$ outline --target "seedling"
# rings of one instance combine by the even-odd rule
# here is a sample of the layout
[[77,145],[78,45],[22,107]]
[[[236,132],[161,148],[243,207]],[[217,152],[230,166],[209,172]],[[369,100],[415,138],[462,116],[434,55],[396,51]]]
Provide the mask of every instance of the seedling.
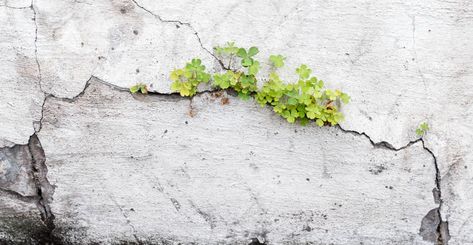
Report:
[[138,92],[142,93],[143,94],[147,94],[148,92],[147,85],[143,83],[138,83],[136,84],[129,89],[132,94],[134,94]]
[[426,134],[429,129],[430,129],[428,124],[425,122],[424,122],[420,124],[416,130],[416,134],[421,137],[422,137]]

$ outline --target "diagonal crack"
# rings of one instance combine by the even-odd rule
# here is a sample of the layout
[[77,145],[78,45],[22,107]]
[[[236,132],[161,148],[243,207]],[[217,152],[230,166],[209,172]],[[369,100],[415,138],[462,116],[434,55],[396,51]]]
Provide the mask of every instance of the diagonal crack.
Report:
[[159,20],[160,22],[165,23],[172,23],[186,26],[192,30],[198,41],[202,49],[204,50],[210,55],[218,62],[222,69],[226,69],[226,68],[221,60],[212,52],[204,46],[200,37],[198,33],[195,28],[190,24],[192,23],[184,22],[183,22],[179,20],[167,20],[163,18],[159,15],[149,10],[142,5],[137,2],[137,0],[131,0],[134,4],[146,12],[150,14]]
[[122,207],[119,204],[110,194],[109,197],[112,200],[116,206],[120,211],[122,215],[126,221],[126,222],[130,227],[133,233],[134,234],[132,234],[134,238],[138,245],[144,244],[143,243],[139,238],[137,235],[137,231],[133,224],[131,222],[129,218],[126,214]]

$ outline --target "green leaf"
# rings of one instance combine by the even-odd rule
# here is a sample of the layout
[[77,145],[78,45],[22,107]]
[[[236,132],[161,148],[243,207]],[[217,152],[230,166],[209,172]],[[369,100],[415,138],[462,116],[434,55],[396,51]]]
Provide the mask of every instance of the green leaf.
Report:
[[297,99],[293,98],[289,98],[287,102],[288,102],[289,105],[296,105],[297,103]]
[[241,62],[242,66],[244,67],[248,67],[252,65],[253,61],[253,59],[249,58],[243,58]]
[[130,87],[130,92],[134,94],[135,93],[139,91],[139,87],[137,85],[133,85],[135,86]]
[[249,67],[248,69],[248,73],[251,75],[256,75],[258,73],[259,69],[259,63],[258,61],[254,61]]
[[241,58],[246,58],[247,56],[246,50],[242,48],[240,48],[237,53],[237,56]]
[[302,126],[306,126],[309,122],[310,121],[306,118],[302,118],[300,119],[300,123]]
[[136,84],[129,89],[132,94],[134,94],[138,92],[141,92],[143,94],[147,94],[148,92],[147,87],[148,86],[142,83],[138,83]]
[[421,137],[425,135],[429,129],[430,129],[428,124],[425,122],[424,122],[420,124],[416,130],[416,134]]
[[310,75],[312,71],[306,66],[308,65],[303,64],[298,68],[296,69],[296,73],[299,74],[300,79],[305,79],[309,78]]
[[148,92],[148,91],[146,87],[147,86],[142,86],[140,89],[141,93],[143,94],[147,94]]
[[256,55],[259,51],[257,47],[250,47],[248,51],[248,57],[251,57]]
[[350,99],[350,96],[344,93],[343,92],[340,96],[341,101],[345,104],[349,103]]
[[271,55],[269,58],[272,63],[273,66],[277,68],[280,68],[284,66],[284,63],[285,57],[284,57],[281,55]]
[[324,125],[324,121],[320,119],[318,119],[317,118],[316,123],[319,127],[322,127]]

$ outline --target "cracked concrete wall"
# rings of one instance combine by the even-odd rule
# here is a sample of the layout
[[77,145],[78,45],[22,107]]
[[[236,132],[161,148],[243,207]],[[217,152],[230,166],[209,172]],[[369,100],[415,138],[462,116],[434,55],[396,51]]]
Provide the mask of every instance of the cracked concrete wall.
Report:
[[[250,243],[283,244],[473,244],[473,152],[473,91],[470,87],[473,80],[473,2],[465,0],[445,1],[248,1],[160,1],[138,0],[101,1],[64,1],[52,0],[16,1],[2,0],[0,4],[0,46],[3,54],[0,58],[0,240],[5,243],[110,244],[126,243],[147,244],[246,244]],[[284,79],[294,79],[290,72],[300,63],[308,63],[329,87],[341,88],[352,96],[352,102],[343,108],[346,118],[339,128],[289,125],[269,110],[255,105],[254,101],[242,102],[230,95],[205,88],[193,99],[182,98],[170,92],[169,72],[194,57],[200,57],[209,69],[221,70],[220,62],[213,56],[212,47],[232,40],[243,46],[255,45],[260,47],[259,59],[263,60],[271,53],[287,55],[287,66],[281,72]],[[146,97],[129,95],[127,88],[137,82],[149,83],[153,94]],[[424,139],[418,139],[413,131],[421,121],[427,121],[432,128]],[[225,97],[230,103],[221,103]]]

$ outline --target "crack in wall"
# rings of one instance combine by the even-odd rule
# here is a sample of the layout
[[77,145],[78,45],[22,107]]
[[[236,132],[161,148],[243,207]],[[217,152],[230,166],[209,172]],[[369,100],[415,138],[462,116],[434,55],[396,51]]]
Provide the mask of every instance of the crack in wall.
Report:
[[40,89],[43,94],[47,95],[46,91],[45,93],[42,87],[42,75],[41,68],[38,57],[38,48],[37,44],[38,38],[38,29],[37,18],[37,14],[36,10],[34,6],[34,0],[31,1],[31,5],[30,7],[33,12],[33,19],[35,26],[35,37],[34,42],[35,52],[34,50],[35,55],[35,59],[37,66],[39,78],[38,84]]
[[[38,33],[37,12],[34,6],[34,0],[32,0],[30,6],[26,7],[13,7],[5,5],[0,5],[1,6],[14,9],[25,9],[30,8],[33,12],[35,28],[35,37],[34,41],[35,53],[35,59],[37,66],[39,78],[39,87],[41,91],[45,96],[41,107],[41,117],[39,121],[39,126],[31,137],[28,145],[32,153],[36,184],[37,184],[39,198],[32,200],[38,202],[38,207],[43,216],[43,220],[52,233],[54,226],[54,216],[51,212],[49,205],[52,194],[50,190],[46,190],[49,183],[44,172],[47,172],[44,153],[39,142],[37,135],[41,129],[44,116],[44,109],[48,98],[53,98],[70,101],[74,101],[85,93],[93,78],[102,83],[107,85],[113,89],[129,92],[127,88],[120,87],[104,81],[97,78],[92,75],[85,85],[82,91],[71,99],[67,98],[61,98],[45,92],[42,87],[42,76],[41,67],[38,56]],[[433,157],[436,174],[435,183],[439,198],[439,206],[437,210],[440,220],[437,228],[438,240],[438,244],[447,244],[449,239],[448,228],[448,222],[442,220],[441,211],[443,203],[441,189],[441,178],[436,156],[429,148],[425,146],[425,142],[423,138],[416,139],[399,148],[395,147],[387,141],[374,142],[369,135],[364,132],[360,132],[344,129],[340,126],[337,127],[343,132],[366,137],[375,148],[382,148],[397,151],[405,149],[416,143],[421,142],[423,148]],[[135,0],[130,0],[137,6],[163,23],[172,23],[186,26],[193,31],[202,49],[217,60],[222,69],[227,69],[221,60],[212,52],[205,47],[196,29],[189,23],[178,20],[167,20],[147,9]],[[192,98],[184,98],[174,93],[168,93],[150,92],[150,95],[159,96],[170,96],[176,98],[189,99],[192,110]],[[27,200],[20,194],[5,190],[0,190],[3,193],[7,193],[20,199]],[[414,16],[412,21],[413,29],[413,37],[414,53],[416,57],[415,46],[415,18]],[[214,91],[204,91],[196,93],[196,95],[216,92]]]
[[54,219],[55,219],[54,215],[51,211],[50,204],[52,200],[52,196],[54,192],[54,188],[49,182],[47,178],[47,172],[48,172],[46,164],[45,165],[46,157],[38,137],[34,133],[30,138],[28,145],[28,148],[30,152],[33,170],[33,175],[37,190],[37,194],[39,198],[37,202],[37,206],[41,214],[42,221],[43,221],[48,229],[48,236],[52,242],[53,240],[53,233],[52,233],[55,228]]
[[163,18],[159,15],[149,10],[142,5],[137,2],[137,0],[131,0],[134,4],[146,12],[150,14],[159,20],[160,22],[165,23],[171,23],[178,24],[186,26],[192,30],[198,41],[202,49],[204,50],[210,55],[218,62],[222,69],[226,69],[223,62],[212,52],[204,46],[200,37],[197,31],[191,24],[187,22],[183,22],[179,20],[167,20]]
[[18,161],[26,161],[31,167],[31,173],[30,177],[34,184],[34,194],[25,196],[16,191],[3,188],[0,188],[0,194],[11,197],[24,202],[36,204],[36,206],[40,214],[42,221],[46,228],[46,234],[40,239],[47,239],[36,242],[43,242],[48,243],[54,241],[53,235],[53,231],[55,228],[54,220],[55,218],[51,211],[50,204],[52,200],[52,196],[54,192],[54,187],[49,182],[47,178],[47,167],[45,163],[46,159],[44,151],[36,134],[31,135],[27,144],[23,145],[17,144],[13,147],[8,147],[9,150],[16,151],[15,146],[26,147],[26,152],[24,158]]
[[6,4],[2,4],[4,5],[0,5],[0,7],[4,7],[12,9],[27,9],[31,7],[31,6],[20,7],[16,7],[10,6]]
[[[31,136],[29,147],[37,147],[35,151],[31,150],[32,152],[36,152],[33,158],[34,159],[35,171],[45,178],[42,181],[38,179],[37,181],[39,201],[38,199],[38,205],[43,216],[43,219],[51,232],[50,236],[52,240],[52,232],[54,229],[54,216],[51,212],[49,205],[50,196],[50,192],[44,192],[44,181],[46,181],[44,173],[40,173],[43,171],[47,171],[45,164],[44,166],[45,157],[36,134],[41,130],[41,129],[46,101],[51,98],[72,102],[83,96],[94,78],[98,82],[107,85],[112,89],[124,92],[129,93],[129,89],[118,86],[112,84],[92,76],[91,76],[81,92],[72,98],[60,98],[48,93],[45,98],[42,107],[41,114],[40,127],[38,131]],[[371,144],[376,148],[381,148],[396,151],[400,151],[409,147],[421,141],[423,149],[427,151],[433,158],[436,174],[435,184],[439,197],[439,207],[435,209],[440,220],[436,229],[438,239],[436,240],[437,244],[448,244],[449,237],[448,230],[448,222],[442,220],[441,211],[443,203],[441,191],[441,178],[436,155],[426,146],[423,137],[409,142],[405,145],[398,148],[386,141],[374,142],[369,135],[364,132],[359,132],[342,128],[339,124],[337,126],[342,132],[364,137],[368,139]],[[176,93],[168,93],[150,92],[149,95],[154,96],[161,96],[172,97],[176,99],[182,99],[189,100],[191,105],[193,97],[182,97]],[[219,91],[200,91],[196,95],[217,93]],[[139,241],[135,234],[134,237]]]
[[114,203],[117,206],[125,220],[126,220],[126,222],[130,227],[133,233],[134,234],[132,234],[135,240],[138,245],[142,245],[143,243],[139,238],[137,235],[137,231],[133,224],[131,222],[129,218],[126,214],[122,207],[119,204],[116,200],[115,198],[114,198],[110,195],[108,195],[109,197]]
[[[436,208],[438,219],[436,230],[437,236],[437,241],[434,241],[438,244],[447,245],[450,238],[448,230],[448,221],[442,221],[441,209],[443,205],[441,186],[441,178],[437,158],[433,152],[425,145],[425,141],[422,137],[415,140],[409,142],[405,145],[398,148],[394,147],[393,145],[386,141],[374,142],[369,135],[364,132],[360,132],[353,130],[348,130],[343,128],[339,125],[336,126],[343,132],[366,137],[372,145],[376,148],[382,148],[394,151],[400,151],[409,147],[416,143],[421,142],[423,149],[428,152],[433,159],[435,171],[435,182],[434,197],[434,201],[438,201],[438,208]],[[421,231],[423,228],[421,225]]]
[[4,196],[8,196],[22,201],[25,202],[31,203],[35,203],[40,199],[36,196],[26,196],[19,193],[15,191],[0,187],[0,194]]

